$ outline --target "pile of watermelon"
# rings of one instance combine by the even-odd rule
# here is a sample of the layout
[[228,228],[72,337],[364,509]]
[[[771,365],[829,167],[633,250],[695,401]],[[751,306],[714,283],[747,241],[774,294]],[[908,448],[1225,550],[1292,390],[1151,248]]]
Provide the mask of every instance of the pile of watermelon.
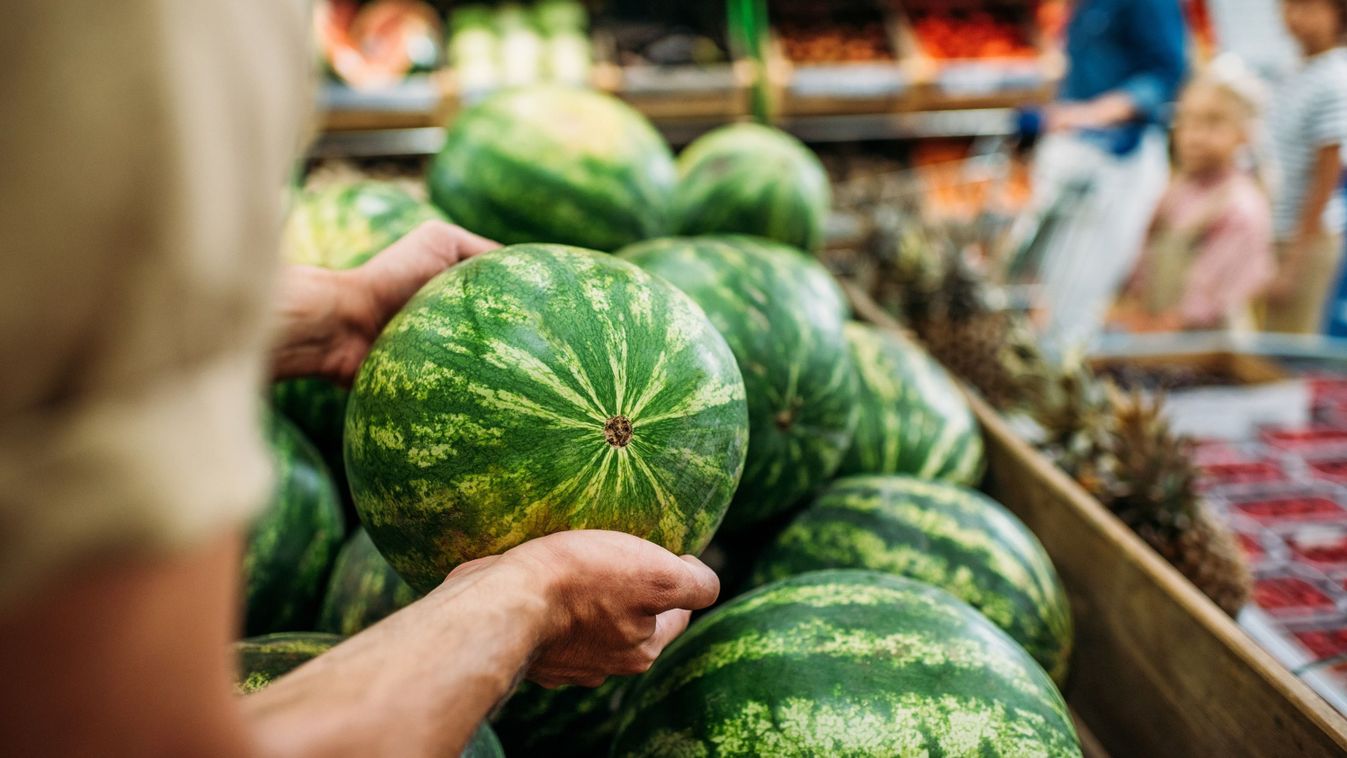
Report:
[[[958,385],[918,345],[900,335],[853,322],[842,289],[815,257],[829,205],[827,175],[805,145],[767,126],[735,125],[707,134],[677,158],[645,118],[604,94],[544,87],[508,90],[459,114],[427,175],[429,204],[381,186],[334,188],[303,196],[290,226],[290,260],[335,267],[356,266],[422,219],[445,218],[510,245],[453,267],[431,280],[384,329],[348,393],[327,386],[318,401],[291,385],[276,392],[277,408],[318,438],[321,455],[281,421],[288,442],[276,444],[284,484],[256,528],[248,559],[248,633],[269,636],[246,644],[241,685],[250,689],[412,602],[458,565],[557,531],[595,528],[628,531],[679,553],[702,554],[712,541],[725,581],[722,605],[695,621],[648,673],[593,689],[521,687],[494,718],[506,753],[570,755],[1080,755],[1062,694],[1072,647],[1071,614],[1061,582],[1040,543],[1008,510],[975,489],[985,468],[980,429]],[[360,523],[343,538],[342,501]],[[281,651],[261,664],[257,646]]]

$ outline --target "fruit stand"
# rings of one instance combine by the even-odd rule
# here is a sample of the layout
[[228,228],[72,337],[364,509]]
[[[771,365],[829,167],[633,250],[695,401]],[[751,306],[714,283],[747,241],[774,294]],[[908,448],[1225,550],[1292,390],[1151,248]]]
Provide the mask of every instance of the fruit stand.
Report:
[[334,3],[323,43],[344,52],[381,28],[362,13],[408,14],[396,38],[441,45],[426,66],[406,55],[407,76],[379,88],[383,59],[329,72],[324,129],[293,199],[284,239],[287,262],[354,269],[421,224],[448,220],[507,246],[455,265],[426,285],[387,326],[348,391],[316,379],[275,385],[276,441],[283,484],[254,530],[246,572],[249,640],[240,642],[240,691],[253,691],[431,591],[456,566],[562,530],[615,529],[703,559],[721,575],[722,598],[646,672],[589,689],[520,686],[479,731],[473,754],[652,754],[1337,755],[1347,746],[1347,522],[1347,383],[1327,373],[1311,382],[1313,423],[1263,428],[1253,439],[1187,441],[1174,391],[1189,383],[1278,387],[1288,369],[1238,346],[1048,360],[1016,300],[1019,284],[992,250],[1030,202],[1029,165],[1002,138],[1016,129],[1015,109],[1048,100],[1060,76],[1065,2],[821,2],[729,3],[729,15],[543,0],[535,4],[457,5],[431,22],[417,3]]

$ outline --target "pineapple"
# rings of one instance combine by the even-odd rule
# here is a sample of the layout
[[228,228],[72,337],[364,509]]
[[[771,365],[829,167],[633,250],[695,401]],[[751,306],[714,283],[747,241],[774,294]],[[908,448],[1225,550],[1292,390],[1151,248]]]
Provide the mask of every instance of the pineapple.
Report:
[[961,254],[954,252],[945,257],[944,269],[933,292],[914,291],[905,303],[908,320],[932,354],[954,373],[974,387],[996,407],[1006,407],[1015,395],[1014,378],[1007,375],[1001,354],[1011,331],[1018,328],[1017,317],[1006,310],[999,290],[987,284],[985,280]]
[[1125,523],[1226,612],[1234,616],[1247,601],[1251,591],[1251,576],[1234,536],[1200,498],[1195,489],[1197,474],[1191,462],[1191,442],[1174,435],[1162,413],[1163,398],[1157,396],[1148,400],[1137,391],[1127,394],[1114,390],[1110,392],[1115,424],[1105,456],[1110,470],[1100,497]]

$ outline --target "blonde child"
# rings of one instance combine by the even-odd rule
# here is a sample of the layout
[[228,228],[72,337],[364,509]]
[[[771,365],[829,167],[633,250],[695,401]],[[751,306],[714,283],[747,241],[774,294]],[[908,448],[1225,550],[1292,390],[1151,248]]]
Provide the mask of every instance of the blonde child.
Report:
[[1139,264],[1113,313],[1114,326],[1132,331],[1230,330],[1250,326],[1252,306],[1274,276],[1271,209],[1260,184],[1243,165],[1255,130],[1259,95],[1256,81],[1233,61],[1221,60],[1187,86],[1179,99],[1174,122],[1175,174],[1153,218]]

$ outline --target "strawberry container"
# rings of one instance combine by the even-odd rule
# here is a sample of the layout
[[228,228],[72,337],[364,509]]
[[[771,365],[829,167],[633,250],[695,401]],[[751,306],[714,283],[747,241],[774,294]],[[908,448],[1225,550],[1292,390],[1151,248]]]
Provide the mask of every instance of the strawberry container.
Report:
[[1274,619],[1283,622],[1309,621],[1321,619],[1337,614],[1340,610],[1337,598],[1340,594],[1339,590],[1314,572],[1294,569],[1256,576],[1254,580],[1252,602]]

